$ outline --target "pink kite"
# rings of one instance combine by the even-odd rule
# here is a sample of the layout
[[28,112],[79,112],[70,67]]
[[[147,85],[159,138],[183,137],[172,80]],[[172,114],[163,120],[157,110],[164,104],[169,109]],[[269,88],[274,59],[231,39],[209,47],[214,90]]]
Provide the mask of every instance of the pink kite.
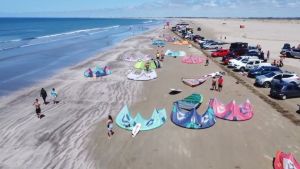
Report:
[[187,85],[191,87],[195,87],[200,85],[204,83],[208,78],[193,79],[191,78],[182,78],[182,82]]
[[254,113],[253,110],[252,106],[249,100],[248,99],[245,103],[241,105],[237,105],[235,101],[234,100],[229,103],[226,105],[223,104],[216,99],[212,99],[210,102],[210,105],[213,109],[216,116],[217,117],[221,119],[233,121],[244,121],[248,120],[252,118]]
[[200,64],[204,62],[204,59],[202,57],[196,56],[186,56],[182,58],[181,61],[182,63],[191,64]]
[[284,153],[280,151],[279,150],[276,154],[276,155],[273,165],[274,165],[274,169],[300,169],[300,164],[299,164],[291,153]]
[[174,38],[169,35],[165,35],[164,37],[165,41],[170,42],[174,42],[175,40],[175,38]]

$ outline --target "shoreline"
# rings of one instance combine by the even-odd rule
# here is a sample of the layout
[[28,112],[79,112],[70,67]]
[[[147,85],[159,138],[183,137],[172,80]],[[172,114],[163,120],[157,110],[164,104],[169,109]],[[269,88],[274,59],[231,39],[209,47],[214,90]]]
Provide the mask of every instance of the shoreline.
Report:
[[[59,168],[85,168],[91,165],[91,161],[81,162],[82,155],[86,159],[88,153],[86,150],[89,136],[91,132],[108,114],[117,112],[125,103],[130,105],[135,102],[140,94],[143,84],[127,80],[126,73],[132,64],[119,59],[126,52],[136,53],[140,48],[146,55],[151,48],[151,42],[150,38],[157,35],[157,28],[155,29],[126,39],[117,44],[111,49],[73,66],[66,68],[60,73],[38,84],[2,99],[0,106],[0,122],[2,139],[0,141],[0,167],[5,167],[22,166],[22,168],[51,168],[55,166]],[[53,87],[57,88],[59,104],[55,105],[51,103],[47,105],[42,105],[42,112],[47,116],[42,119],[37,119],[32,105],[34,98],[39,98],[39,91],[42,86],[48,91]],[[89,67],[93,67],[96,65],[102,66],[107,65],[112,68],[112,74],[108,76],[96,79],[88,79],[83,77],[83,72]],[[25,154],[20,157],[13,154]],[[61,161],[60,158],[69,156]],[[18,160],[18,163],[13,163]]]
[[[71,67],[99,54],[111,49],[118,43],[123,40],[153,29],[161,23],[161,21],[154,21],[150,23],[143,23],[148,20],[104,20],[101,25],[101,19],[91,23],[87,20],[78,20],[69,20],[66,24],[71,22],[75,25],[53,31],[46,25],[42,28],[45,31],[41,33],[35,33],[22,35],[22,29],[16,32],[16,37],[12,38],[3,36],[0,47],[1,59],[2,66],[0,69],[2,72],[9,71],[1,75],[0,90],[0,97],[4,96],[5,97],[16,91],[30,87],[46,79],[48,79],[67,68]],[[63,23],[59,20],[45,20],[46,24],[54,22]],[[37,22],[44,19],[38,19],[34,20],[23,21],[25,23]],[[21,22],[21,20],[12,20],[12,22]],[[80,25],[81,22],[88,22],[87,25],[83,24]]]
[[143,32],[140,32],[133,35],[131,35],[112,45],[107,47],[105,47],[99,52],[91,56],[88,56],[88,58],[81,61],[80,62],[73,65],[62,68],[59,69],[55,71],[55,73],[51,75],[28,86],[19,89],[6,95],[0,96],[0,102],[4,102],[9,99],[8,98],[12,99],[14,97],[24,95],[28,90],[31,91],[35,88],[37,88],[34,86],[43,86],[43,84],[49,83],[52,79],[58,78],[65,72],[67,72],[71,70],[85,66],[94,61],[99,60],[97,59],[103,55],[108,55],[109,53],[113,53],[112,51],[126,41],[141,35],[153,32],[159,27],[157,26],[152,26],[150,29]]
[[[158,78],[154,80],[145,82],[139,82],[127,80],[126,73],[134,64],[120,60],[120,56],[126,53],[140,52],[146,54],[154,54],[156,50],[151,44],[151,38],[157,38],[163,34],[173,35],[171,31],[159,28],[124,40],[108,51],[84,61],[67,69],[41,84],[31,88],[13,99],[6,98],[6,102],[0,101],[0,133],[2,137],[0,141],[0,168],[51,168],[78,169],[87,168],[91,169],[106,168],[116,169],[123,168],[137,168],[141,169],[156,168],[176,169],[197,167],[214,169],[227,168],[239,168],[248,169],[259,168],[272,169],[272,158],[278,150],[294,153],[296,160],[300,158],[299,136],[300,128],[294,124],[261,98],[251,92],[247,86],[235,83],[236,79],[230,74],[225,74],[223,92],[211,91],[211,79],[197,87],[192,88],[180,82],[182,77],[191,78],[222,70],[218,62],[210,62],[209,67],[202,64],[183,64],[180,57],[165,57],[161,69],[157,69]],[[249,99],[254,107],[254,115],[251,120],[242,122],[231,122],[218,119],[215,125],[209,129],[199,130],[191,130],[179,127],[171,122],[170,117],[173,102],[188,96],[193,93],[201,93],[205,99],[197,111],[200,115],[207,110],[209,99],[217,98],[224,103],[228,103],[234,99],[239,105]],[[133,139],[129,132],[114,125],[115,134],[111,139],[107,139],[107,131],[105,121],[107,114],[112,114],[114,119],[126,103],[134,116],[139,111],[143,117],[148,118],[155,108],[165,108],[167,112],[167,121],[162,127],[149,131],[141,132]],[[47,87],[57,86],[60,102],[56,105],[50,104],[41,108],[47,116],[40,120],[35,117],[34,109],[31,105],[35,97],[39,96],[40,86]],[[97,79],[87,79],[83,77],[83,72],[88,66],[92,67],[98,64],[102,66],[108,64],[112,69],[112,75]],[[189,55],[195,55],[205,58],[206,54],[194,47],[179,46],[168,43],[164,50],[184,50]],[[170,88],[178,88],[183,90],[179,95],[169,95]],[[209,37],[219,37],[214,31],[204,29]]]

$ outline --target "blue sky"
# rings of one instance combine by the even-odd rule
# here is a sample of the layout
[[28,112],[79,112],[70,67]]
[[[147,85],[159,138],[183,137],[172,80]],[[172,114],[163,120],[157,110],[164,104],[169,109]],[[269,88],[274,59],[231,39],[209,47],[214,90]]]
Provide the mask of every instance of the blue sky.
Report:
[[62,17],[154,17],[177,16],[195,16],[230,17],[269,17],[267,16],[276,17],[300,17],[300,0],[155,0],[86,0],[18,0],[0,0],[1,5],[0,8],[0,16],[37,16],[41,17],[43,16],[47,17],[52,16],[57,17],[61,16]]

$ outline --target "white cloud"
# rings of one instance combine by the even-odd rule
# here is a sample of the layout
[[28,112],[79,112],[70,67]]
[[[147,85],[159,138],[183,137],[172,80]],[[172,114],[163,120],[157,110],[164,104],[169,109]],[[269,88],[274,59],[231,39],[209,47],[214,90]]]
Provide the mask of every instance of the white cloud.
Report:
[[[93,10],[64,12],[42,13],[31,13],[26,16],[59,16],[79,16],[86,17],[84,16],[95,17],[156,17],[175,16],[210,17],[208,16],[217,17],[278,17],[300,17],[300,12],[295,8],[300,8],[300,0],[156,0],[158,1],[153,0],[139,5],[131,5],[124,8],[116,8]],[[23,17],[25,14],[22,14]]]

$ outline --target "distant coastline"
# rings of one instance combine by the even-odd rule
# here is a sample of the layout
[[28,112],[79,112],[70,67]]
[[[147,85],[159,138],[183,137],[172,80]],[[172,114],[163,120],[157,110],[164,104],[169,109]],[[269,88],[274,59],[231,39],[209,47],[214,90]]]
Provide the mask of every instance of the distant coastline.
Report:
[[38,17],[29,17],[11,16],[7,16],[1,17],[0,15],[0,19],[36,19],[34,18],[39,19],[89,19],[93,20],[98,19],[151,19],[155,20],[172,19],[238,19],[257,20],[300,20],[300,17],[178,17],[180,16],[172,17],[42,17],[44,16]]
[[300,20],[300,17],[165,17],[168,18],[176,19],[174,18],[185,19],[248,19],[252,20],[250,19],[261,20],[267,20],[265,19],[270,20]]

